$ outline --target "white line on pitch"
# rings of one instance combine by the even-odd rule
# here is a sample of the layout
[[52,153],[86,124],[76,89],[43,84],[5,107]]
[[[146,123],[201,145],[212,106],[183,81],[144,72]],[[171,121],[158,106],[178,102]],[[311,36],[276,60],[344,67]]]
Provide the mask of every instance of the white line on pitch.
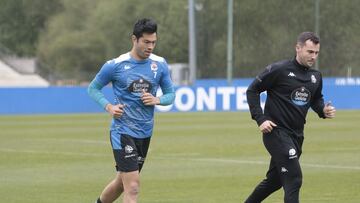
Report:
[[[174,160],[172,159],[192,161],[213,162],[232,163],[242,164],[246,164],[263,165],[267,165],[270,163],[268,162],[263,161],[245,160],[228,159],[210,158],[189,158],[169,157],[156,157],[154,158],[161,159],[169,159]],[[313,168],[322,168],[341,169],[360,170],[360,166],[347,166],[333,165],[321,164],[301,163],[302,166]]]

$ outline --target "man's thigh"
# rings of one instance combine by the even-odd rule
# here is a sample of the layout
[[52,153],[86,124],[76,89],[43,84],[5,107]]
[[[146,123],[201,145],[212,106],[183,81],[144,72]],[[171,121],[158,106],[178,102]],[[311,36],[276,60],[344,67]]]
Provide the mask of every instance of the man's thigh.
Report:
[[279,129],[275,129],[270,133],[263,135],[263,139],[265,147],[270,154],[280,176],[285,175],[290,177],[295,176],[301,176],[301,170],[299,162],[299,150],[293,140],[287,132]]

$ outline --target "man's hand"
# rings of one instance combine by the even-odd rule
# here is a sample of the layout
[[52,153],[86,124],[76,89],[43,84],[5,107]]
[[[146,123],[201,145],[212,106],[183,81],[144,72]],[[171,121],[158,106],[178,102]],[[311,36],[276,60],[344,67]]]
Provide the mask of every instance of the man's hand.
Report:
[[124,109],[125,105],[119,104],[115,105],[109,104],[107,104],[105,108],[107,112],[115,118],[119,118],[123,115],[124,111]]
[[145,92],[145,90],[142,90],[142,92],[141,99],[144,104],[145,105],[149,106],[152,105],[156,105],[160,104],[160,99],[157,97],[155,97],[150,93]]
[[326,118],[334,118],[335,116],[336,111],[335,106],[334,108],[331,104],[331,102],[328,102],[324,107],[323,111]]
[[267,120],[263,122],[259,127],[260,131],[263,133],[269,133],[274,129],[272,128],[277,126],[277,125],[271,121],[269,120]]

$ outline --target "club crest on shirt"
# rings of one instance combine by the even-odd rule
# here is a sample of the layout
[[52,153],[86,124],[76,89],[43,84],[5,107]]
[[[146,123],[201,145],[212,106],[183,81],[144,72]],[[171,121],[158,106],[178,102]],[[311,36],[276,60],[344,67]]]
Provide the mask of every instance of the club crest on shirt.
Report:
[[317,81],[315,76],[313,75],[311,75],[311,81],[312,83],[316,83]]
[[150,66],[151,70],[153,71],[157,71],[158,69],[158,67],[156,63],[154,62],[152,62]]

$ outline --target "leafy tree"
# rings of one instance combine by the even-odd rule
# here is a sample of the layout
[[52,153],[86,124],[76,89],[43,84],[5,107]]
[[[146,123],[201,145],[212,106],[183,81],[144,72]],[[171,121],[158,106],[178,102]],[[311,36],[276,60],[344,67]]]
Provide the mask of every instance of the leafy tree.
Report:
[[[51,64],[42,67],[42,72],[49,74],[56,75],[56,79],[67,78],[71,77],[75,79],[86,80],[92,78],[99,68],[107,59],[114,58],[130,50],[132,45],[130,40],[134,23],[140,18],[147,17],[155,19],[158,23],[159,27],[158,32],[158,46],[155,51],[169,60],[169,62],[178,62],[182,60],[186,63],[187,57],[187,46],[183,41],[187,39],[187,35],[183,38],[183,33],[186,33],[187,25],[186,7],[186,1],[175,1],[171,4],[164,0],[155,0],[147,2],[139,0],[130,1],[120,1],[116,0],[102,1],[93,0],[90,4],[87,0],[80,0],[75,3],[71,1],[64,1],[64,12],[54,17],[48,27],[48,31],[42,35],[40,42],[38,55],[41,61],[46,64]],[[178,25],[179,22],[185,25]],[[46,66],[52,69],[47,70]]]
[[63,0],[64,12],[60,13],[54,17],[47,27],[47,32],[44,32],[41,36],[38,49],[38,56],[40,60],[40,70],[43,76],[44,74],[49,79],[77,79],[79,80],[88,79],[88,68],[99,63],[99,58],[103,58],[101,50],[103,49],[104,41],[97,35],[88,30],[88,17],[93,10],[97,6],[97,1],[93,0],[79,0],[75,1],[67,0]]
[[[81,81],[91,79],[106,60],[116,57],[130,50],[132,45],[130,39],[135,21],[140,18],[147,17],[155,19],[159,25],[157,46],[155,53],[165,57],[169,63],[188,63],[188,0],[173,1],[165,0],[134,0],[130,1],[122,0],[109,0],[105,1],[97,0],[0,0],[0,43],[9,48],[19,55],[36,55],[41,65],[39,71],[49,79],[73,79]],[[296,1],[292,0],[275,0],[271,1],[255,0],[235,0],[234,4],[233,77],[252,77],[264,68],[268,64],[286,58],[292,58],[295,53],[294,49],[297,35],[303,31],[314,31],[315,25],[315,0]],[[348,67],[353,67],[353,75],[360,75],[359,47],[360,43],[360,4],[355,0],[320,0],[320,27],[321,49],[319,65],[325,76],[345,76]],[[209,0],[195,0],[196,9],[197,77],[202,78],[222,78],[226,77],[227,25],[227,1]]]
[[320,57],[320,68],[322,68],[325,75],[336,76],[346,76],[348,67],[352,67],[354,76],[360,76],[360,61],[359,57],[360,53],[359,49],[360,45],[360,3],[355,0],[334,0],[328,1],[322,0],[321,3],[320,14],[321,12],[320,21],[321,52]]
[[35,55],[37,46],[38,36],[45,26],[47,19],[55,13],[62,9],[61,4],[59,0],[34,0],[30,1],[24,0],[0,0],[0,45],[4,46],[11,50],[19,55],[24,55],[31,56]]

